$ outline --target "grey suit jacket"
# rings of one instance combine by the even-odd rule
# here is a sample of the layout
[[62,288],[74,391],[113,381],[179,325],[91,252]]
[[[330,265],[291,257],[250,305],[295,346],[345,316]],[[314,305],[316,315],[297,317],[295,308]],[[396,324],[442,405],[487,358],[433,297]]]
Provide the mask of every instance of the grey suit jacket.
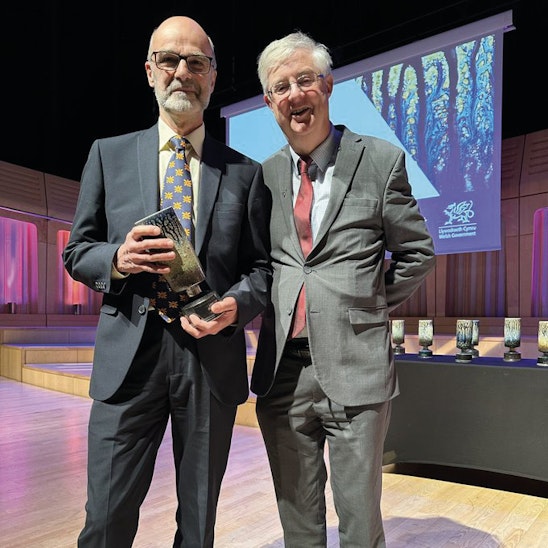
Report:
[[[149,293],[153,276],[146,273],[131,275],[122,281],[110,279],[113,257],[136,220],[159,210],[158,167],[159,136],[157,125],[151,128],[125,135],[98,140],[93,143],[82,176],[80,194],[68,244],[63,253],[65,267],[73,278],[104,294],[97,331],[90,394],[94,399],[108,399],[122,384],[140,343],[149,311]],[[247,362],[244,326],[264,310],[271,273],[269,257],[268,216],[271,204],[269,192],[264,185],[261,165],[206,135],[201,163],[200,196],[195,233],[195,248],[203,266],[208,284],[222,296],[234,295],[238,303],[238,325],[215,335],[196,341],[199,358],[213,392],[221,401],[232,404],[242,403],[248,396]]]
[[[403,151],[384,140],[356,134],[341,126],[343,134],[335,164],[330,197],[326,213],[309,256],[304,261],[295,227],[292,212],[291,159],[288,145],[263,162],[264,179],[272,194],[273,205],[270,226],[273,269],[272,302],[263,319],[250,389],[259,396],[267,394],[271,386],[290,330],[295,303],[302,284],[306,285],[308,330],[314,372],[325,393],[340,405],[366,405],[388,400],[398,393],[389,329],[389,312],[404,301],[416,290],[435,263],[433,243],[408,182]],[[385,268],[385,251],[391,252],[390,269]]]

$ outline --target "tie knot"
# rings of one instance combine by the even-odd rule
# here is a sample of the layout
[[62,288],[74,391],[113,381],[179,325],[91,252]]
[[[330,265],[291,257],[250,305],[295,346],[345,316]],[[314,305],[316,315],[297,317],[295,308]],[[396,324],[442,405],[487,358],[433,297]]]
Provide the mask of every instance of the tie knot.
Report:
[[176,135],[170,139],[170,142],[175,149],[175,150],[179,151],[183,150],[187,147],[188,141],[188,140],[178,135]]
[[305,156],[300,158],[298,162],[299,166],[299,171],[300,175],[307,174],[308,174],[308,170],[312,162],[312,158],[309,156]]

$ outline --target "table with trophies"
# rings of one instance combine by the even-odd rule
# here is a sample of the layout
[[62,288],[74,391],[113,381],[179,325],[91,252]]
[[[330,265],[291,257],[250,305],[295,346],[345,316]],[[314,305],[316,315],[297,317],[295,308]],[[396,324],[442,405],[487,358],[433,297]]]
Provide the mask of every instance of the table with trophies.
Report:
[[505,344],[509,350],[500,357],[479,357],[475,351],[473,341],[474,333],[473,320],[457,321],[456,345],[458,352],[454,355],[438,355],[430,353],[428,348],[432,343],[431,320],[419,321],[419,343],[422,349],[415,354],[401,352],[401,329],[400,320],[392,320],[392,338],[394,345],[396,366],[401,394],[394,399],[391,422],[385,443],[384,464],[403,463],[433,464],[496,472],[548,482],[548,322],[539,322],[539,359],[522,359],[519,350],[519,318],[505,319]]

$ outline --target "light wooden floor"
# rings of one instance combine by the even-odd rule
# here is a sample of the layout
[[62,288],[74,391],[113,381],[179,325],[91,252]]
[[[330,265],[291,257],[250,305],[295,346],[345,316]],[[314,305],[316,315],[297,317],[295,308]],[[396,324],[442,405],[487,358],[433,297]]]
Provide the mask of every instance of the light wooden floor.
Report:
[[[56,392],[0,377],[0,548],[73,548],[84,518],[86,439],[87,418],[91,401],[87,398]],[[548,499],[540,497],[399,474],[386,469],[384,475],[383,514],[389,548],[495,547],[548,548]],[[283,542],[266,457],[258,428],[236,425],[229,464],[221,496],[216,534],[216,547],[221,548],[282,548]],[[144,505],[135,548],[166,548],[171,546],[175,505],[174,482],[169,436],[162,445],[152,486]],[[338,547],[335,513],[330,499],[328,509],[329,548]]]

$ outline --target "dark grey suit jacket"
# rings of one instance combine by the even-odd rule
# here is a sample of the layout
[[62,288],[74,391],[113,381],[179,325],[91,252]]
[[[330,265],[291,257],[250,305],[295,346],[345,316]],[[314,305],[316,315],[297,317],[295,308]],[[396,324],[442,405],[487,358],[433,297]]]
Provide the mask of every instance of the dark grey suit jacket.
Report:
[[[125,135],[98,140],[93,143],[82,176],[80,194],[69,241],[63,253],[65,267],[73,278],[104,294],[97,331],[90,395],[95,399],[104,400],[112,396],[124,380],[141,340],[149,311],[149,292],[153,277],[146,273],[131,275],[122,281],[110,279],[113,257],[135,222],[159,209],[158,167],[159,135],[157,125],[149,129]],[[234,296],[238,303],[238,325],[196,341],[200,361],[215,395],[224,403],[241,404],[248,396],[247,360],[244,326],[264,310],[270,278],[268,222],[271,202],[270,195],[264,184],[260,164],[206,135],[202,157],[199,200],[195,233],[195,248],[204,269],[208,285],[222,296]]]
[[[315,376],[327,395],[341,405],[366,405],[387,401],[398,393],[389,329],[389,312],[407,299],[418,287],[435,265],[433,242],[408,182],[403,151],[384,140],[356,134],[341,126],[343,133],[334,168],[330,200],[310,255],[304,260],[295,227],[292,210],[291,159],[288,145],[263,162],[264,179],[272,194],[273,205],[270,226],[273,268],[272,303],[263,319],[250,389],[259,396],[267,394],[271,386],[290,330],[295,303],[302,284],[306,284],[308,332]],[[391,252],[390,268],[386,271],[385,258],[387,251]]]

